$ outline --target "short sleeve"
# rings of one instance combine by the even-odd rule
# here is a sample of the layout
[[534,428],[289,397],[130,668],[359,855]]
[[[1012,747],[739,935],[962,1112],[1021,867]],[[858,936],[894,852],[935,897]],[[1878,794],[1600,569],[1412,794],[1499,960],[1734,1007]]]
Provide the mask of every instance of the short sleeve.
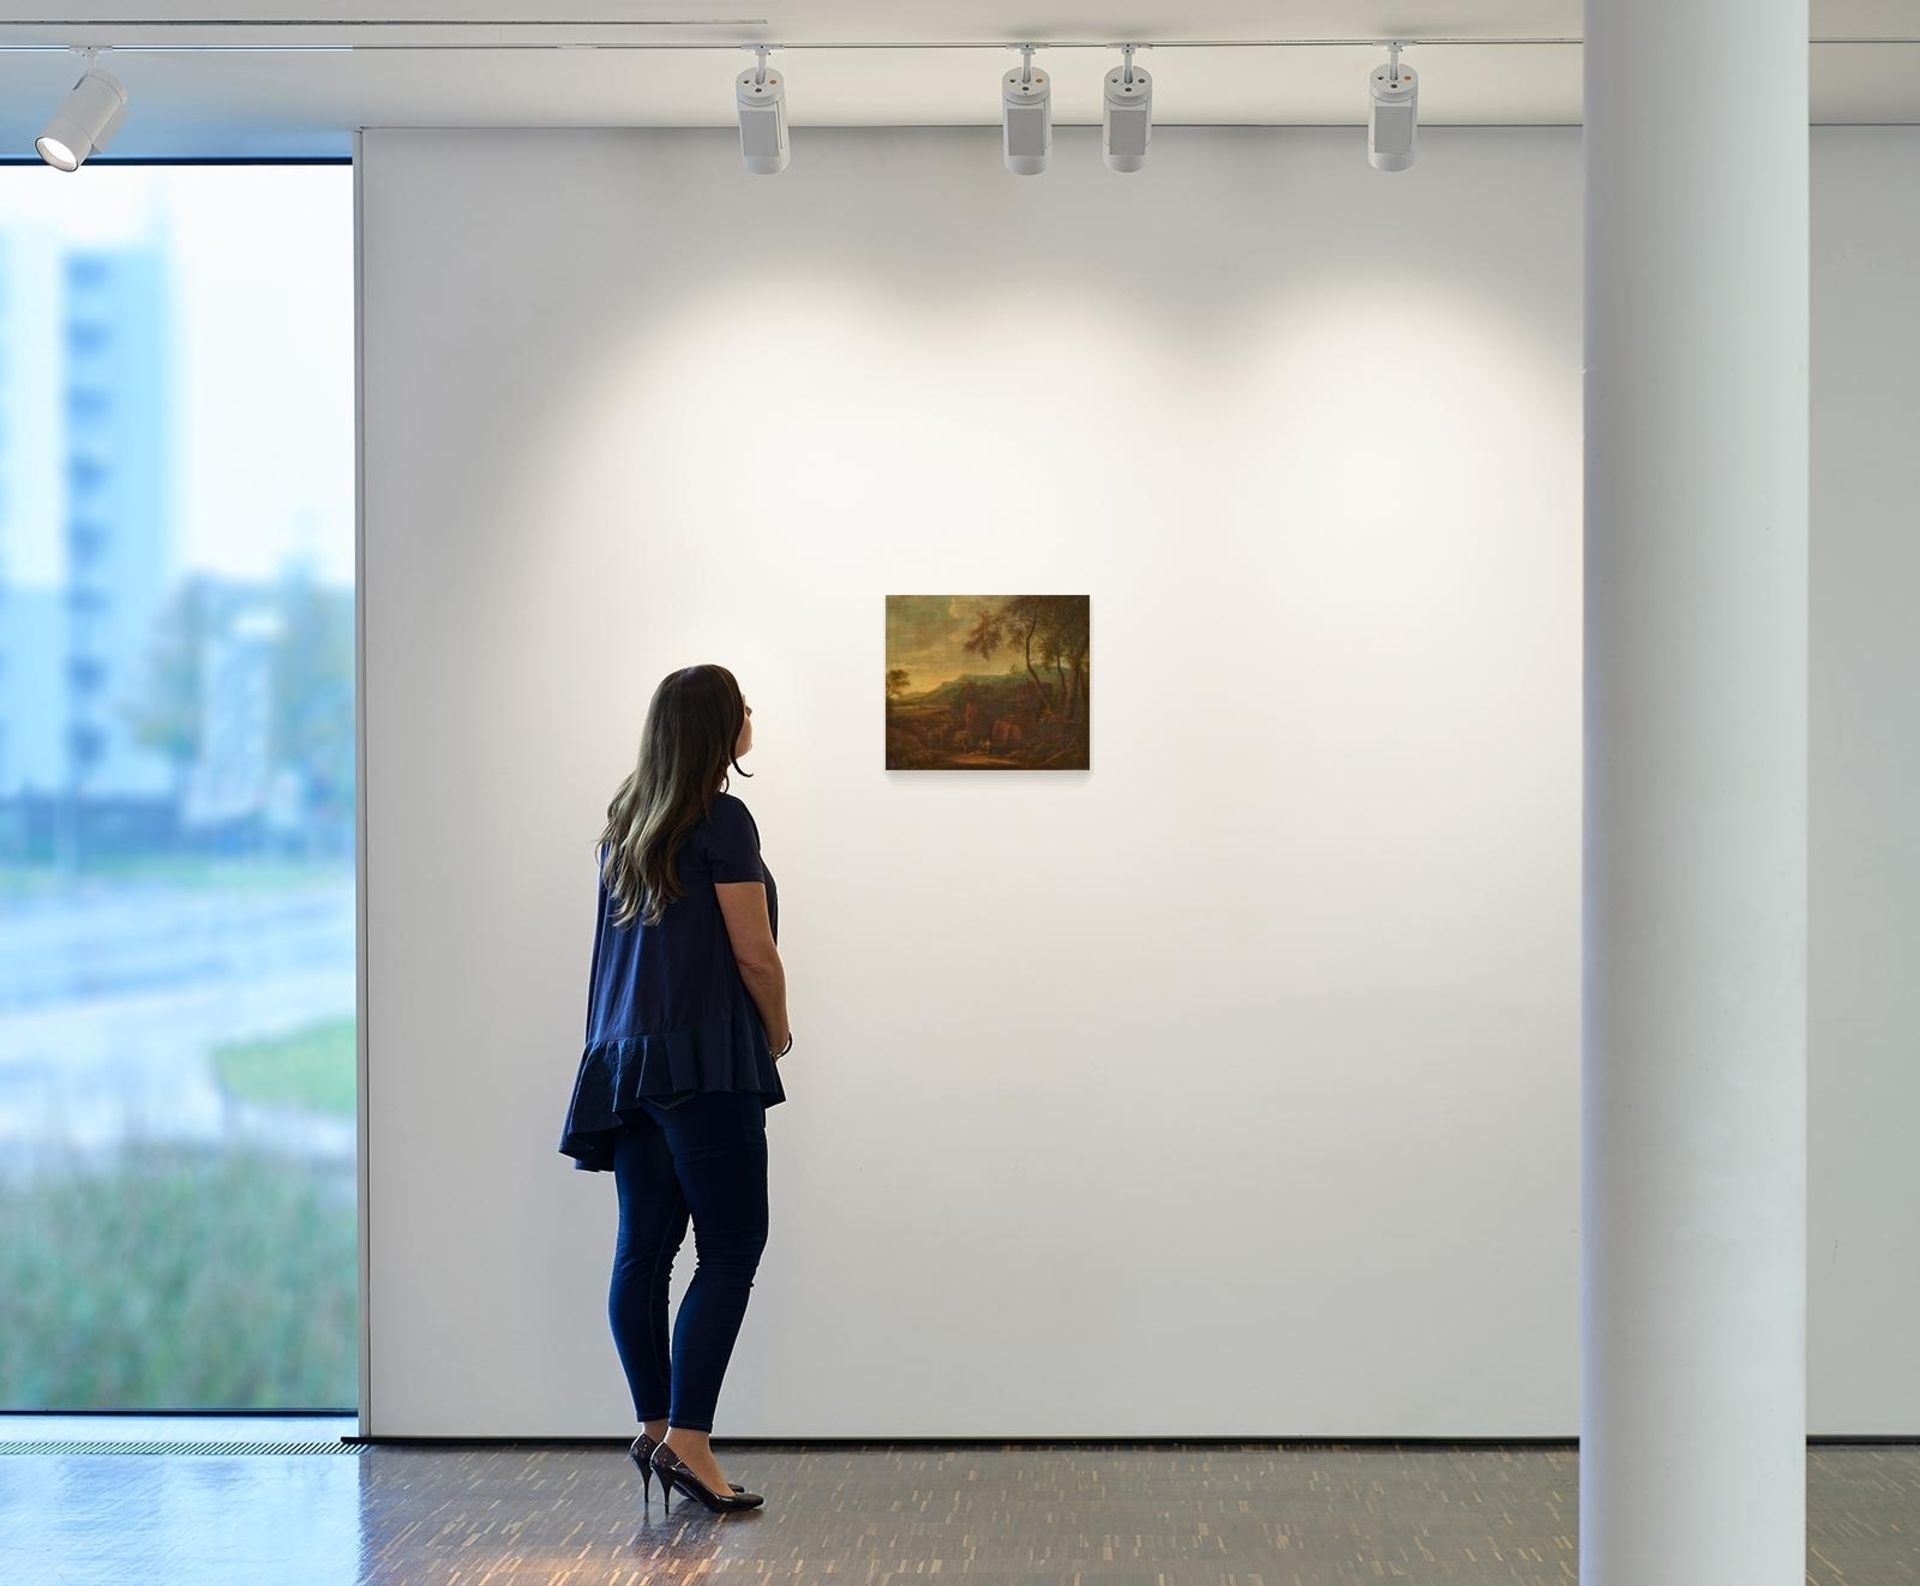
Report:
[[756,826],[745,804],[736,798],[724,796],[716,799],[704,835],[704,850],[711,866],[712,878],[716,883],[737,882],[763,882],[765,878]]

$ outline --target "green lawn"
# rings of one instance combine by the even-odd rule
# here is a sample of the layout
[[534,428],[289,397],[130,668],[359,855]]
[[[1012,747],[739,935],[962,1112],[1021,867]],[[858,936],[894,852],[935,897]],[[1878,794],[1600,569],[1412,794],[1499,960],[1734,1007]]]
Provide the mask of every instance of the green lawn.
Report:
[[147,1147],[128,1150],[106,1171],[75,1169],[34,1176],[0,1175],[0,1409],[338,1409],[358,1402],[357,1230],[352,1167],[316,1166],[257,1153],[211,1153]]
[[357,1057],[355,1019],[347,1018],[314,1025],[281,1037],[216,1047],[213,1056],[219,1079],[228,1093],[238,1100],[353,1116],[356,1108]]

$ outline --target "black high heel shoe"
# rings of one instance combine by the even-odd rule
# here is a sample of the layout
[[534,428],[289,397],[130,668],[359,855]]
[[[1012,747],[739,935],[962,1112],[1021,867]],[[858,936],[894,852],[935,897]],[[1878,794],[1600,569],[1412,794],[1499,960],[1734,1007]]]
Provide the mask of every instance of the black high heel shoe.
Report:
[[[649,1460],[653,1450],[657,1445],[656,1441],[643,1431],[629,1447],[629,1457],[639,1469],[643,1478],[643,1504],[649,1502],[653,1471]],[[731,1483],[732,1490],[738,1492],[742,1490],[739,1484]],[[663,1504],[666,1498],[663,1489]]]
[[661,1442],[655,1446],[650,1458],[653,1471],[661,1480],[663,1488],[663,1509],[667,1504],[667,1496],[677,1486],[684,1492],[696,1498],[710,1511],[720,1513],[759,1507],[765,1501],[762,1495],[737,1489],[726,1494],[716,1493],[705,1485],[672,1451],[665,1443]]

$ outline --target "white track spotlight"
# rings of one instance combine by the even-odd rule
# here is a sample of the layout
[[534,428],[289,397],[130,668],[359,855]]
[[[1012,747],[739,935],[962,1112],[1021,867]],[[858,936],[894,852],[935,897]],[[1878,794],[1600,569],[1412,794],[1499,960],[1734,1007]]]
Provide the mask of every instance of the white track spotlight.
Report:
[[1413,165],[1417,117],[1418,74],[1411,68],[1400,65],[1401,44],[1389,43],[1389,64],[1372,70],[1369,81],[1371,108],[1367,157],[1374,168],[1389,172],[1404,171]]
[[86,68],[34,145],[44,162],[62,171],[75,171],[94,153],[104,149],[122,123],[128,98],[125,90],[115,78],[94,64],[94,51],[85,51]]
[[753,174],[777,174],[790,164],[790,142],[782,76],[768,69],[769,46],[756,46],[757,65],[743,70],[736,79],[736,98],[743,164]]
[[1033,45],[1021,45],[1022,64],[1003,75],[1003,142],[1006,167],[1015,174],[1027,175],[1043,173],[1047,166],[1051,140],[1050,82],[1045,72],[1033,69]]
[[1122,45],[1124,64],[1105,75],[1104,83],[1103,143],[1105,161],[1109,169],[1119,172],[1136,172],[1144,167],[1151,136],[1152,108],[1152,81],[1150,72],[1133,67],[1135,44]]

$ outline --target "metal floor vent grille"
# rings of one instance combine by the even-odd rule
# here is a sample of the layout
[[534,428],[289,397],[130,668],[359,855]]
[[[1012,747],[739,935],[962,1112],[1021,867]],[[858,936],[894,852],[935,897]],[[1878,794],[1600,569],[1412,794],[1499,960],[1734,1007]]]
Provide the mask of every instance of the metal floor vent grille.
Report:
[[0,1440],[0,1456],[27,1455],[159,1455],[194,1456],[271,1455],[359,1455],[365,1447],[335,1440],[295,1442],[279,1441],[180,1441],[116,1439],[78,1440]]

